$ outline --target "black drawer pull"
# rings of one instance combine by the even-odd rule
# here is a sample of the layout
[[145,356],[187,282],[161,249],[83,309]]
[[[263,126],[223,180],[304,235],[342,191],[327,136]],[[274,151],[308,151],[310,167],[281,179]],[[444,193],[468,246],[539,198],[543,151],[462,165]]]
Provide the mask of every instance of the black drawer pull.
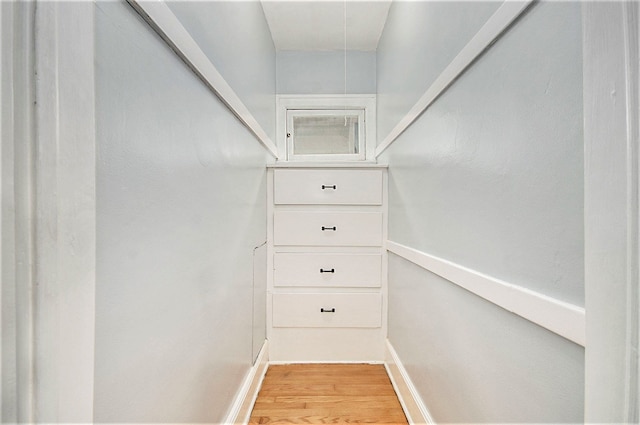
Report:
[[335,273],[335,269],[325,270],[321,268],[320,271],[320,273]]
[[323,190],[328,189],[335,189],[333,190],[337,189],[337,186],[336,185],[322,185],[322,188]]
[[337,230],[336,226],[330,227],[328,227],[322,226],[322,231],[331,230],[331,231],[335,231]]
[[335,313],[335,308],[330,309],[326,309],[322,308],[320,309],[321,313]]

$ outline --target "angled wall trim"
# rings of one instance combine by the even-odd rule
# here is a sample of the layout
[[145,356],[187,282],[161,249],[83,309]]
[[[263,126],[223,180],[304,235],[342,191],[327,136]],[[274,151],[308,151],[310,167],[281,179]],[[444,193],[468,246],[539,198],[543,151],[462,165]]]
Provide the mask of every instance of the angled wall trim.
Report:
[[577,344],[585,346],[585,309],[495,278],[457,264],[391,241],[387,241],[387,250],[495,304],[559,335]]
[[164,1],[151,1],[126,0],[193,71],[220,99],[257,138],[273,156],[277,158],[277,150],[274,143],[246,106],[223,77]]
[[396,125],[377,147],[375,153],[377,157],[397,139],[435,100],[487,49],[491,46],[494,42],[531,4],[534,0],[523,0],[521,1],[505,1],[443,71],[409,111]]

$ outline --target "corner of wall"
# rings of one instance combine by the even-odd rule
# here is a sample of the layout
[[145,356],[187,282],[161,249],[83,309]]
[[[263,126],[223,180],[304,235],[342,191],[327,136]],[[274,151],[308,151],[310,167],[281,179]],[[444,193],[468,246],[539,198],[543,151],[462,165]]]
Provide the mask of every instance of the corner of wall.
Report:
[[436,424],[414,385],[390,341],[387,338],[385,350],[385,367],[390,378],[393,386],[407,418],[409,424]]
[[269,351],[268,340],[265,340],[264,344],[253,366],[247,374],[234,400],[229,413],[223,423],[227,425],[235,425],[248,424],[252,410],[256,400],[263,381],[268,368],[269,360]]

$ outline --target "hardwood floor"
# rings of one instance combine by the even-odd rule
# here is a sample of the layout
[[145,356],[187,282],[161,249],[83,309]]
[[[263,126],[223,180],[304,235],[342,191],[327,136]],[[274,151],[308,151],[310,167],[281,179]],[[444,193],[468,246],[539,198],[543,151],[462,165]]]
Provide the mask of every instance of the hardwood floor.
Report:
[[391,424],[407,424],[405,416],[383,365],[355,364],[294,364],[290,365],[270,365],[250,418],[250,424],[362,423]]

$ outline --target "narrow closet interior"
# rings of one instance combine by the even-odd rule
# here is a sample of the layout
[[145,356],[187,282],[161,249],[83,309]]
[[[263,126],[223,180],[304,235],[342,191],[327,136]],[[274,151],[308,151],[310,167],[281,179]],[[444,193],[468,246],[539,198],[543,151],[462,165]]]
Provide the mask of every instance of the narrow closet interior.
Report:
[[[638,249],[638,2],[315,0],[218,1],[132,0],[69,2],[0,0],[0,184],[2,203],[0,213],[2,421],[9,423],[239,423],[275,421],[283,407],[310,422],[328,420],[424,423],[637,423],[638,354]],[[313,383],[334,406],[318,405],[303,388],[294,400],[289,385],[272,384],[271,377]],[[348,417],[343,400],[358,399],[364,418]]]

